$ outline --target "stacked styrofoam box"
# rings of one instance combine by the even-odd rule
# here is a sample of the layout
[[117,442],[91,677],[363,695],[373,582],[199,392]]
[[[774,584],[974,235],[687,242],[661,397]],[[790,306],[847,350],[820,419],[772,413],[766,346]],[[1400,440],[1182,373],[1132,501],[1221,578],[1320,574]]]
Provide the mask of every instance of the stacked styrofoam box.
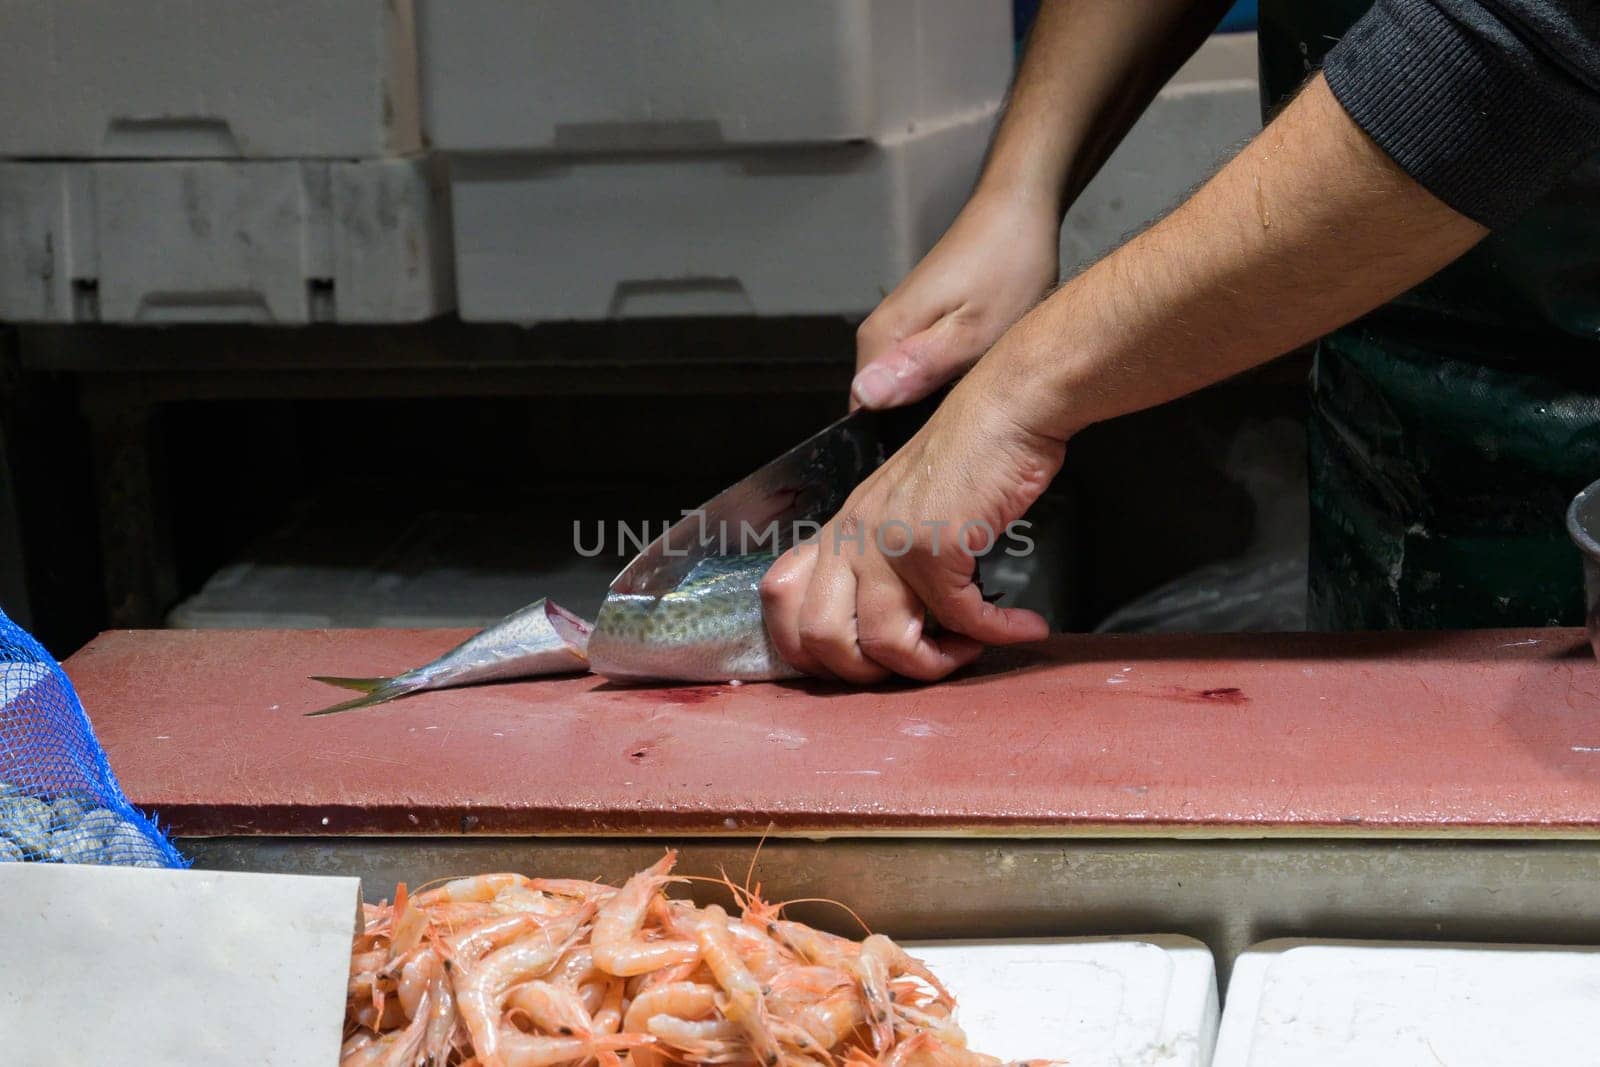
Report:
[[137,322],[235,321],[280,323],[409,321],[430,317],[451,306],[448,205],[440,170],[421,150],[413,12],[406,0],[0,0],[0,159],[0,246],[0,320]]
[[1234,965],[1213,1067],[1294,1064],[1306,1067],[1366,1067],[1377,1064],[1399,1067],[1484,1067],[1512,1064],[1570,1067],[1600,1063],[1593,1032],[1600,1009],[1600,950],[1591,947],[1297,940],[1262,942],[1241,955]]
[[483,321],[590,319],[652,315],[858,313],[874,306],[942,232],[969,192],[1011,70],[1010,4],[994,1],[952,4],[931,0],[691,0],[662,4],[606,0],[419,0],[425,126],[431,145],[450,154],[459,298],[463,319]]

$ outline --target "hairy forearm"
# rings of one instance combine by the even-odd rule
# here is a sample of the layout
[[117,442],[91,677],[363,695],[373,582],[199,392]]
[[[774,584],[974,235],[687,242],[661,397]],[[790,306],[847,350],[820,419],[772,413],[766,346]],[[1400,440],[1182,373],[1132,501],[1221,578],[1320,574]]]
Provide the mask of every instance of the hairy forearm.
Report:
[[1009,331],[980,364],[981,385],[1029,427],[1062,440],[1091,423],[1170,400],[1268,360],[1349,321],[1424,279],[1466,251],[1488,231],[1449,208],[1406,175],[1350,121],[1319,76],[1243,151],[1171,215],[1057,291]]
[[1061,214],[1094,175],[1156,93],[1205,38],[1229,5],[1221,0],[1043,0],[1034,24],[1005,113],[980,179],[979,192],[1038,199]]

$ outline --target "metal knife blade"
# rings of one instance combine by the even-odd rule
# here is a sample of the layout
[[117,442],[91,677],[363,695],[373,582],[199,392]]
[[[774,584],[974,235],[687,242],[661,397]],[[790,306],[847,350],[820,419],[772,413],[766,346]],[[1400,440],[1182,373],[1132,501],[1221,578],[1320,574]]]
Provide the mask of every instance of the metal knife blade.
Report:
[[938,404],[932,398],[915,405],[884,411],[858,410],[835,422],[688,513],[638,554],[610,583],[612,593],[659,595],[672,590],[702,559],[759,551],[784,552],[806,533],[804,523],[823,523],[837,512],[854,488],[914,434]]

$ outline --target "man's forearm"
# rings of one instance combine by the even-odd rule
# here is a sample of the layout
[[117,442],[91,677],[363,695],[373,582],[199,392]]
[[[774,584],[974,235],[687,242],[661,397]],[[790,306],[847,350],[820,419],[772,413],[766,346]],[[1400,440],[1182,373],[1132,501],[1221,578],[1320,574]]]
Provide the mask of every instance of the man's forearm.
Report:
[[1471,247],[1488,231],[1448,207],[1402,172],[1347,116],[1319,76],[1241,153],[1174,213],[1053,294],[1013,328],[980,364],[984,387],[1031,428],[1061,439],[1094,422],[1164,402],[1271,359],[1368,311],[1432,274]]
[[1213,29],[1227,8],[1227,0],[1044,0],[1036,17],[1005,113],[980,179],[979,191],[1032,198],[1050,203],[1060,215],[1094,175],[1156,93]]

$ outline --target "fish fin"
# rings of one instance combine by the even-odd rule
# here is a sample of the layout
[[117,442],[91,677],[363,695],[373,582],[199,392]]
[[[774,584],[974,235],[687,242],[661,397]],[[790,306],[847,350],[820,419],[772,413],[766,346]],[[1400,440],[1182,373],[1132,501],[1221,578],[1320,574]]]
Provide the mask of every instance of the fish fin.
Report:
[[[426,685],[414,682],[396,684],[398,679],[378,679],[379,684],[362,696],[318,710],[306,713],[306,717],[318,717],[381,704],[405,695],[426,689]],[[367,682],[369,679],[339,679],[340,682]],[[328,679],[316,679],[324,681]]]
[[310,676],[312,680],[333,686],[371,694],[393,679],[387,677],[358,678],[329,676]]

